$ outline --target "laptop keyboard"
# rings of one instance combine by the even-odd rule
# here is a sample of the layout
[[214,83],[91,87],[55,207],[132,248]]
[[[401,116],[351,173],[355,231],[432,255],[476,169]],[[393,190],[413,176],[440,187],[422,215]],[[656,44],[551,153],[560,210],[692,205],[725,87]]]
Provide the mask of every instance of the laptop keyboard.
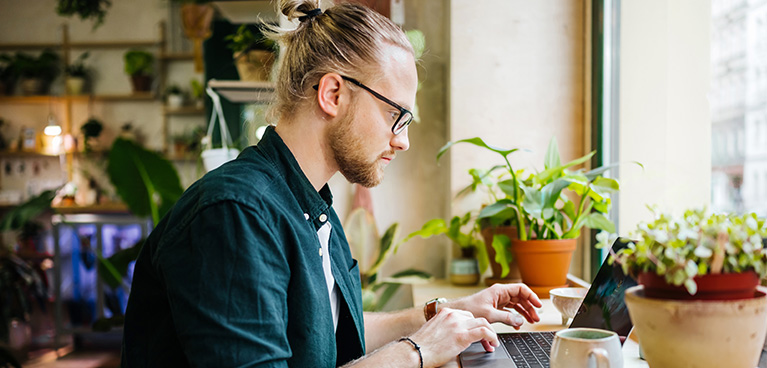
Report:
[[536,332],[534,333],[504,334],[500,335],[501,341],[507,349],[517,367],[522,368],[549,368],[549,356],[554,336],[554,332]]

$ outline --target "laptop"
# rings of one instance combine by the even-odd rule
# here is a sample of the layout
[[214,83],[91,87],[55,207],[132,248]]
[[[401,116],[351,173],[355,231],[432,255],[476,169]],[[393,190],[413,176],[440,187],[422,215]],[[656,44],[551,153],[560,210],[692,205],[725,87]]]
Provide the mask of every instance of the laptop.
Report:
[[[624,301],[624,294],[626,289],[637,285],[636,281],[630,277],[625,275],[618,264],[610,265],[605,261],[600,268],[587,293],[577,313],[569,327],[587,327],[614,331],[620,336],[627,337],[632,327],[628,311]],[[459,355],[462,368],[468,368],[481,367],[486,368],[503,367],[534,368],[549,368],[549,356],[555,332],[532,332],[504,333],[498,334],[500,345],[493,353],[487,353],[479,342],[474,343]],[[614,252],[626,247],[627,241],[619,238],[613,244],[612,248]]]

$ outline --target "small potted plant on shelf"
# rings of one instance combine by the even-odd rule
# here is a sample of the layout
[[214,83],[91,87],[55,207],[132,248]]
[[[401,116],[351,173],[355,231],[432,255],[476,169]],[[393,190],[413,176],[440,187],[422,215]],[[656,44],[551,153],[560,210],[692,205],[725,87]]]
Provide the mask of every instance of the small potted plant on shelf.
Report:
[[[488,268],[489,262],[487,251],[484,243],[479,235],[480,231],[479,222],[475,222],[471,211],[462,216],[454,216],[449,223],[441,218],[433,219],[424,224],[421,229],[410,234],[401,242],[403,243],[417,236],[427,239],[433,236],[445,234],[454,244],[459,246],[462,257],[451,260],[450,273],[450,279],[453,284],[460,285],[474,285],[478,283],[481,275]],[[468,227],[468,231],[461,230]],[[502,262],[505,266],[509,263]]]
[[566,286],[568,267],[582,226],[614,232],[614,224],[606,217],[611,205],[610,195],[619,190],[618,181],[601,176],[610,167],[603,167],[587,171],[583,169],[570,170],[590,160],[595,151],[562,165],[556,140],[552,137],[546,152],[543,171],[532,173],[514,170],[507,157],[519,149],[502,149],[488,145],[480,138],[471,138],[447,143],[438,154],[438,159],[454,145],[460,143],[469,143],[499,154],[506,164],[472,172],[473,180],[470,190],[482,186],[487,187],[492,199],[491,203],[483,207],[477,218],[484,227],[510,226],[514,228],[503,234],[499,231],[490,231],[485,234],[492,235],[492,239],[484,238],[496,255],[490,259],[513,258],[518,265],[522,280],[541,296],[546,297],[550,289]]
[[204,109],[204,98],[203,100],[204,92],[204,86],[199,80],[195,79],[191,79],[190,82],[191,97],[193,98],[194,102],[195,108],[200,109]]
[[82,125],[80,129],[83,136],[83,152],[87,154],[100,149],[100,145],[98,139],[103,130],[103,123],[97,119],[93,117],[91,117]]
[[66,89],[68,94],[73,95],[78,95],[82,94],[84,87],[89,76],[89,69],[84,65],[84,61],[89,57],[89,52],[84,52],[70,65],[65,68],[66,80]]
[[[758,289],[759,280],[767,276],[767,251],[764,246],[767,230],[766,221],[755,214],[737,215],[718,214],[699,209],[685,211],[680,219],[653,209],[653,221],[640,223],[625,248],[612,255],[608,261],[620,263],[624,273],[636,276],[641,286],[626,290],[626,302],[646,359],[651,366],[713,366],[746,367],[756,366],[767,334],[767,297],[763,289]],[[601,233],[599,237],[602,247],[609,243],[607,233]]]
[[56,12],[61,16],[70,17],[77,14],[81,20],[94,19],[93,30],[97,28],[103,23],[107,10],[111,5],[111,0],[58,0],[57,3]]
[[16,66],[15,59],[13,55],[7,54],[0,54],[0,95],[11,95],[13,91],[17,73],[15,71]]
[[259,32],[255,35],[247,25],[243,24],[238,29],[236,33],[226,36],[224,40],[228,41],[227,47],[233,51],[233,55],[238,72],[242,81],[265,81],[269,80],[275,59],[276,43],[272,40],[268,39]]
[[154,56],[149,52],[138,50],[129,50],[124,54],[125,70],[126,74],[130,76],[134,92],[147,92],[151,91]]
[[45,50],[37,57],[18,52],[15,58],[15,70],[20,79],[20,85],[22,92],[26,95],[39,95],[47,93],[51,81],[53,81],[59,72],[59,62],[60,60],[58,55],[49,50]]
[[168,108],[173,109],[177,109],[183,106],[184,102],[184,96],[183,92],[179,86],[175,84],[170,84],[165,90],[166,99]]

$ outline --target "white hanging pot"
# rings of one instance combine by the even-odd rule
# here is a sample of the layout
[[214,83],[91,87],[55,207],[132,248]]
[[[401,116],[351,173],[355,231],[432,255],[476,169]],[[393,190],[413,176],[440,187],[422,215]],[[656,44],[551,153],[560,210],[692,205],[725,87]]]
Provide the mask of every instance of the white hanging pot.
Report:
[[[221,107],[220,98],[210,87],[206,87],[206,92],[211,98],[213,103],[213,107],[206,136],[202,140],[202,144],[203,150],[201,154],[205,168],[208,172],[217,168],[225,163],[234,159],[238,156],[239,152],[236,148],[231,148],[232,143]],[[216,120],[218,116],[222,148],[213,148],[213,140],[212,135]]]

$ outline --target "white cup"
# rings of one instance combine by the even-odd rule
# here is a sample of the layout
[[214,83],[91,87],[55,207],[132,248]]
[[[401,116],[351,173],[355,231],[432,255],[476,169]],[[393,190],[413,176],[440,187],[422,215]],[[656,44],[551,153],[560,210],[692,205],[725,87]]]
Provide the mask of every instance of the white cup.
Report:
[[555,335],[550,356],[550,368],[623,368],[623,359],[620,342],[617,333],[600,329],[584,328],[574,328],[558,331]]

